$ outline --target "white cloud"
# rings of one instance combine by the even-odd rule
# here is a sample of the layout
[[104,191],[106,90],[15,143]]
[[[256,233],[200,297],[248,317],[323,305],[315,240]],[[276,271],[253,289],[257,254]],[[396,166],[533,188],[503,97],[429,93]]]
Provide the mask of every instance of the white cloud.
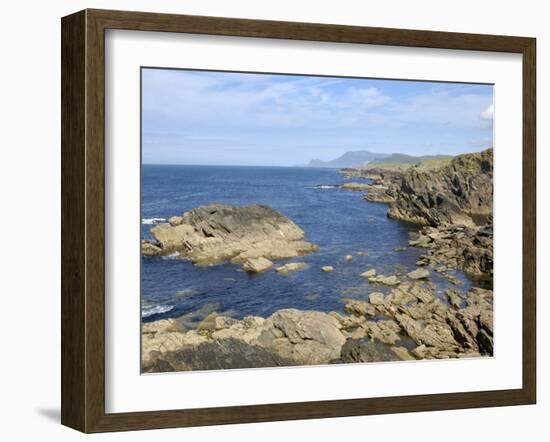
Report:
[[486,120],[492,120],[494,115],[494,104],[490,104],[485,110],[481,112],[480,117],[481,119]]

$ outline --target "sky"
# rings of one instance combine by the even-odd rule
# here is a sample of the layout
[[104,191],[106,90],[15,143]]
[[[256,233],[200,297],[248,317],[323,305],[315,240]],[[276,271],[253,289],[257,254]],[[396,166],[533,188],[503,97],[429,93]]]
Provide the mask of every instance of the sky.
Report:
[[307,164],[313,158],[332,160],[348,151],[361,150],[384,153],[403,153],[411,155],[452,154],[477,151],[493,146],[493,87],[489,85],[374,79],[240,73],[144,68],[142,72],[142,158],[144,164],[181,164],[290,166]]

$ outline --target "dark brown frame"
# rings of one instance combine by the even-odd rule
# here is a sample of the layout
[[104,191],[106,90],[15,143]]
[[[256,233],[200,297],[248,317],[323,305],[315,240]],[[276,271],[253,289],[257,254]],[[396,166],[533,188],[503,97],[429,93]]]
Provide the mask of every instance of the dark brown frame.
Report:
[[[99,432],[332,417],[511,405],[534,404],[536,399],[536,42],[534,38],[286,22],[101,10],[85,10],[62,18],[62,369],[62,401],[61,420],[64,425],[86,432]],[[105,410],[105,310],[104,298],[105,280],[104,257],[105,235],[105,163],[105,86],[104,81],[105,29],[153,31],[349,43],[519,53],[523,58],[523,383],[521,389],[292,403],[108,414]]]

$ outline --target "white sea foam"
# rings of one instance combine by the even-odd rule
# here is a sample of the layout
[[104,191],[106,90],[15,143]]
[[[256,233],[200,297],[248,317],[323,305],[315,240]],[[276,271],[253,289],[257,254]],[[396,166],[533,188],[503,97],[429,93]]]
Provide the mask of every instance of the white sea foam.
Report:
[[166,222],[166,219],[164,218],[143,218],[142,220],[142,224],[146,224],[149,225],[161,223]]
[[308,188],[325,189],[329,189],[336,188],[339,186],[335,185],[317,185],[313,186],[305,186]]
[[148,306],[143,306],[142,311],[142,318],[145,318],[156,314],[160,314],[165,313],[173,309],[174,307],[175,306],[167,305],[152,305]]
[[175,259],[180,256],[180,253],[178,252],[173,252],[173,253],[163,256],[162,255],[162,259],[166,260]]

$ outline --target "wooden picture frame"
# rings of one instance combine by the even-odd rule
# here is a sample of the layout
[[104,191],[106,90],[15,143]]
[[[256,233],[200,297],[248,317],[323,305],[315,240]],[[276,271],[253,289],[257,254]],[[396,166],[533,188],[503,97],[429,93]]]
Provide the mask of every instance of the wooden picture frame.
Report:
[[[302,23],[100,10],[84,10],[62,19],[62,380],[62,424],[84,432],[99,432],[317,418],[530,404],[536,401],[536,60],[536,41],[532,38]],[[105,153],[105,29],[152,31],[297,40],[516,53],[522,55],[523,71],[523,382],[519,389],[307,402],[108,414],[105,410]]]

